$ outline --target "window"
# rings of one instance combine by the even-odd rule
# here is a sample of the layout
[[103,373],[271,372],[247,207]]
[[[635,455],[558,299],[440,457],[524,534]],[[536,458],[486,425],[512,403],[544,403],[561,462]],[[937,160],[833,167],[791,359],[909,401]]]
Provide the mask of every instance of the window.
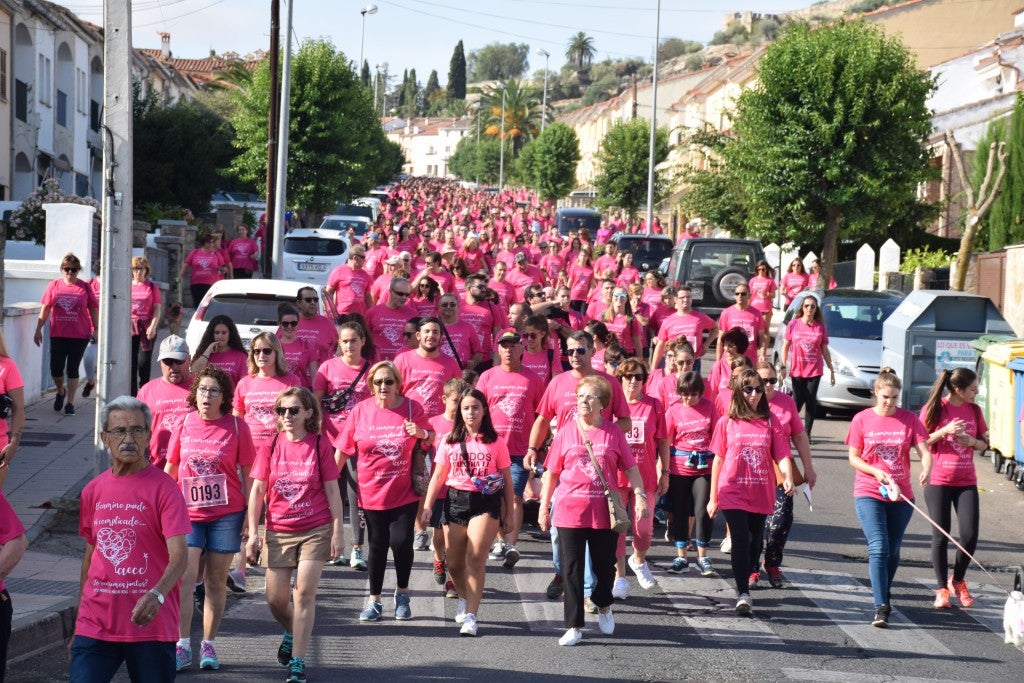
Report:
[[15,118],[21,121],[27,122],[28,98],[28,85],[23,81],[15,79]]
[[38,88],[38,102],[45,105],[51,105],[52,79],[51,71],[52,63],[50,59],[41,54],[38,57],[38,76],[37,80]]
[[56,124],[64,127],[68,127],[67,105],[68,101],[68,95],[59,89],[57,90],[56,107]]
[[101,123],[101,103],[94,100],[90,100],[89,118],[90,122],[90,129],[94,132],[99,132]]
[[75,94],[76,108],[77,112],[84,114],[87,112],[87,105],[88,101],[86,88],[87,80],[86,73],[82,70],[78,68],[77,73],[76,90]]
[[7,51],[4,50],[0,50],[0,100],[7,101],[8,97],[8,59]]

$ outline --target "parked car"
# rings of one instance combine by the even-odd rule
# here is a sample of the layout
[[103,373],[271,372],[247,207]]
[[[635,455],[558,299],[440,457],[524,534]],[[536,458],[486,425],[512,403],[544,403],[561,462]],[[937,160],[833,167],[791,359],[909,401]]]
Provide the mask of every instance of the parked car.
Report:
[[576,208],[561,208],[556,211],[556,223],[558,227],[558,232],[561,237],[567,236],[570,231],[584,229],[588,230],[592,238],[596,237],[601,221],[601,213],[590,209]]
[[611,239],[618,247],[620,253],[631,253],[633,257],[633,265],[642,273],[658,269],[663,261],[670,256],[674,247],[673,239],[663,235],[628,234],[617,233]]
[[667,283],[672,286],[689,285],[692,290],[692,300],[695,307],[713,317],[717,317],[725,308],[735,303],[734,294],[736,286],[747,283],[755,273],[754,268],[756,263],[766,257],[763,248],[758,240],[722,238],[695,238],[686,240],[673,248],[666,272]]
[[[808,294],[818,300],[829,337],[829,348],[836,376],[835,387],[829,384],[827,375],[818,388],[819,418],[828,410],[853,410],[873,406],[872,386],[879,373],[882,353],[882,324],[902,301],[903,297],[891,292],[838,288],[825,291],[809,290],[798,295],[786,310],[772,349],[770,359],[777,367],[782,361],[783,330],[790,321],[801,314],[800,306]],[[788,376],[783,384],[791,387]]]
[[328,276],[335,267],[346,262],[351,244],[348,235],[334,230],[308,229],[299,228],[291,231],[284,237],[282,272],[282,277],[291,281],[321,286],[326,285]]
[[375,218],[373,209],[370,205],[355,203],[337,203],[335,208],[334,215],[355,216],[363,216],[372,222]]
[[224,191],[216,191],[211,198],[211,208],[215,209],[221,206],[239,206],[254,212],[258,215],[266,210],[266,200],[262,198],[257,194],[248,192]]
[[320,230],[333,230],[349,236],[351,238],[362,239],[371,228],[372,224],[371,220],[364,216],[360,215],[329,215],[324,217],[319,227]]
[[376,221],[380,213],[382,204],[381,199],[371,196],[364,197],[361,197],[353,200],[353,204],[361,206],[366,206],[370,207],[373,213],[372,220]]
[[299,289],[304,284],[288,280],[260,279],[228,279],[214,283],[202,300],[189,322],[185,336],[189,348],[194,354],[210,320],[217,315],[228,315],[235,323],[246,349],[254,336],[262,331],[276,332],[278,325],[277,305],[284,302],[294,303]]

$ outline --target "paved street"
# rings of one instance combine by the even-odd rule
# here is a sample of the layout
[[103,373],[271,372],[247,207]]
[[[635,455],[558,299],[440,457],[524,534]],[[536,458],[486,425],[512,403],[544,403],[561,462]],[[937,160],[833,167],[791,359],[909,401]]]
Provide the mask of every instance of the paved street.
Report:
[[[548,546],[532,539],[519,544],[524,557],[513,572],[490,563],[478,639],[460,638],[453,620],[455,601],[444,599],[430,579],[430,553],[419,551],[412,581],[414,620],[394,622],[392,601],[385,599],[385,620],[377,624],[359,624],[356,619],[365,591],[365,574],[346,568],[326,568],[320,591],[319,610],[308,671],[311,680],[521,680],[527,675],[536,680],[671,680],[675,679],[853,681],[1000,681],[1017,680],[1024,654],[1002,643],[1002,606],[1006,596],[973,566],[968,576],[977,601],[972,609],[933,610],[928,523],[916,515],[908,532],[894,594],[895,609],[890,630],[874,629],[868,623],[872,610],[863,539],[854,517],[851,490],[852,474],[841,445],[848,421],[834,418],[817,423],[814,450],[820,476],[813,513],[801,499],[784,566],[792,585],[784,590],[754,590],[754,618],[736,617],[727,556],[716,550],[711,554],[721,577],[668,574],[671,550],[663,541],[656,543],[651,556],[660,586],[646,593],[631,579],[631,596],[614,607],[617,627],[614,637],[602,636],[592,624],[578,648],[560,648],[555,641],[562,632],[561,603],[547,600],[542,594],[551,576]],[[274,658],[280,631],[267,612],[259,576],[251,575],[249,594],[231,598],[217,646],[223,667],[216,674],[194,670],[180,675],[180,681],[214,676],[219,681],[265,681],[285,679]],[[1024,533],[1017,522],[1024,511],[1024,496],[979,457],[977,462],[982,486],[982,542],[978,553],[1005,587],[1012,582],[1011,566],[1024,562]],[[19,683],[54,680],[63,675],[64,663],[52,653],[12,667],[7,680]],[[384,593],[394,586],[393,572],[388,574]]]

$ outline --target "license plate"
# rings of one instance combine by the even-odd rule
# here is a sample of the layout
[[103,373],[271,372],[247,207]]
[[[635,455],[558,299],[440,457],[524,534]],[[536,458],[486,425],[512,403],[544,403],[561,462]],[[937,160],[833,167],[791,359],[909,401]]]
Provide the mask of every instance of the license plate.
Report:
[[300,271],[305,271],[326,272],[326,264],[314,263],[303,262],[297,264],[297,269]]
[[704,292],[703,289],[703,283],[688,283],[691,288],[691,300],[696,301],[702,301]]

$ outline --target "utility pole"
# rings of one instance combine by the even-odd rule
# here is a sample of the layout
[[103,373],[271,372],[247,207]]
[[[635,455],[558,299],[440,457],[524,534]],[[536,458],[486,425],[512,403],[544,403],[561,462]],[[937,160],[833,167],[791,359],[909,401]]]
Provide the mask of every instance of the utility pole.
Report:
[[105,450],[99,436],[104,426],[99,421],[100,409],[114,398],[129,393],[131,296],[130,267],[132,245],[133,167],[133,92],[131,76],[131,0],[107,0],[104,4],[104,120],[103,124],[104,142],[103,170],[104,178],[101,241],[101,295],[97,333],[98,341],[98,381],[94,437],[95,451],[93,472],[96,477],[106,466]]
[[658,64],[658,55],[660,43],[660,14],[661,0],[658,0],[656,14],[656,27],[654,49],[652,92],[652,104],[650,124],[649,157],[648,182],[647,187],[648,194],[646,208],[646,226],[645,233],[649,235],[652,231],[654,196],[655,157],[657,108]]
[[280,35],[280,0],[271,0],[270,44],[269,49],[270,97],[268,117],[268,132],[266,186],[266,225],[264,235],[264,242],[261,246],[262,252],[263,272],[266,277],[272,277],[272,250],[269,245],[274,244],[274,223],[273,218],[276,214],[276,178],[279,94],[278,90],[280,77],[279,69]]
[[276,202],[275,213],[273,217],[275,230],[272,245],[272,273],[275,278],[281,277],[283,264],[283,245],[285,209],[287,205],[286,187],[287,182],[288,138],[290,114],[291,48],[291,39],[293,20],[293,8],[295,0],[287,0],[288,8],[285,26],[284,55],[280,91],[278,144],[276,186]]

